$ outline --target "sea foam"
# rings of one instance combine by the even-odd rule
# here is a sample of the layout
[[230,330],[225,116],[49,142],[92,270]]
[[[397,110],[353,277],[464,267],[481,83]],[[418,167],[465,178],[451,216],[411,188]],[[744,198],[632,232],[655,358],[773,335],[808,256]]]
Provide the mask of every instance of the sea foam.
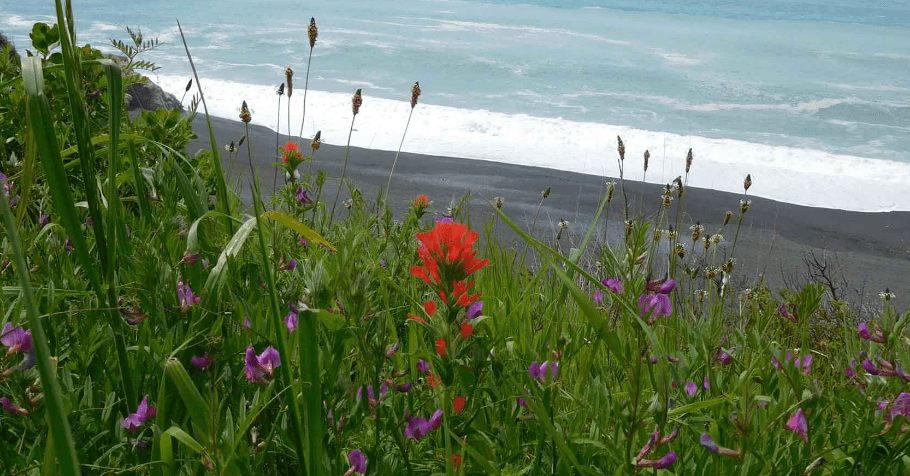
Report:
[[[799,205],[859,211],[881,211],[910,210],[910,199],[906,198],[906,188],[910,181],[910,165],[899,162],[835,154],[817,150],[765,145],[730,139],[716,139],[651,131],[615,125],[448,107],[421,103],[416,107],[403,147],[406,152],[542,167],[614,178],[618,176],[616,136],[621,136],[626,146],[625,174],[626,180],[642,180],[642,154],[647,148],[652,156],[646,178],[647,182],[664,184],[685,173],[685,154],[691,146],[695,158],[688,180],[689,186],[741,193],[744,176],[751,173],[754,184],[749,194]],[[353,146],[385,150],[397,150],[409,111],[409,102],[370,97],[370,89],[363,89],[364,99],[351,141]],[[215,116],[236,119],[241,102],[245,100],[253,110],[253,123],[276,129],[277,98],[274,87],[202,78],[209,112]],[[351,95],[310,90],[308,94],[304,137],[310,137],[319,129],[326,144],[345,145],[351,121]],[[297,88],[291,102],[291,134],[300,132],[303,90]],[[156,79],[164,89],[180,97],[188,77],[163,75]],[[282,101],[281,130],[287,134],[286,96]]]

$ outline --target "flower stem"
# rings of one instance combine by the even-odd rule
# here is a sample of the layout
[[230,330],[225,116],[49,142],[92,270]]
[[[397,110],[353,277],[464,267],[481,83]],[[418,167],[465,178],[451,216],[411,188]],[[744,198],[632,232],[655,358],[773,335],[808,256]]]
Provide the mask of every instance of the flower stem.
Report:
[[409,125],[413,112],[413,107],[409,114],[405,129],[397,152],[393,162],[388,181],[387,186],[385,193],[386,201],[387,201],[390,190],[391,181],[394,171],[396,163],[401,151],[403,144]]
[[342,172],[339,182],[338,188],[336,194],[333,204],[332,210],[330,216],[329,223],[331,223],[334,217],[335,210],[342,186],[343,186],[345,177],[349,154],[351,137],[353,131],[354,121],[356,118],[356,113],[352,118],[352,122],[350,128],[349,135],[346,148],[345,155]]

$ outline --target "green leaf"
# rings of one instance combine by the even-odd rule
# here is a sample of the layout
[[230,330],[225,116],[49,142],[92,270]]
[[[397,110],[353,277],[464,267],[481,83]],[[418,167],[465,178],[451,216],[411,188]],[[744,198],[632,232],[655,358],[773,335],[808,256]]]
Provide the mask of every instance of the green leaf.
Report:
[[[186,370],[180,361],[172,358],[165,365],[165,372],[174,384],[196,428],[196,433],[203,441],[206,446],[209,446],[209,435],[212,428],[212,420],[209,405],[196,387]],[[164,448],[162,444],[162,453],[164,453]]]
[[39,52],[46,56],[49,54],[49,50],[53,48],[60,40],[59,30],[58,25],[48,26],[46,23],[34,23],[32,30],[29,35],[32,41],[32,46]]
[[301,235],[308,240],[323,246],[331,251],[336,252],[336,248],[315,231],[297,221],[291,217],[276,211],[269,211],[263,215],[263,218],[271,220],[279,223]]
[[207,299],[213,299],[222,285],[225,279],[225,269],[228,258],[232,257],[237,255],[253,228],[256,224],[256,220],[250,219],[240,226],[229,241],[225,246],[216,263],[206,281],[204,288],[204,293]]

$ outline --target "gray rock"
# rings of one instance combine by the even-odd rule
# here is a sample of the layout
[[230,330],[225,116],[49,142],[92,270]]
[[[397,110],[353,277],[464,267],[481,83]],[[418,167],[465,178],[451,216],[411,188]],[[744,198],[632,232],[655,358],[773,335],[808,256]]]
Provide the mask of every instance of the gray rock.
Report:
[[163,108],[168,110],[175,109],[184,110],[179,100],[173,95],[164,91],[157,85],[150,81],[131,84],[126,90],[126,104],[129,110],[134,110],[139,109],[153,111]]

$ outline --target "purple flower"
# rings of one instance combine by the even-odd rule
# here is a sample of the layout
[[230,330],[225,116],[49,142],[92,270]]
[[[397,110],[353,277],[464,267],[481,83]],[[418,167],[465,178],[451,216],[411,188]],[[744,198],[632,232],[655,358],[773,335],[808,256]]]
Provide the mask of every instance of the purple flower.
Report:
[[443,417],[443,412],[441,409],[437,409],[433,414],[428,422],[430,430],[434,430],[439,428],[441,426]]
[[250,316],[246,316],[242,325],[243,328],[247,330],[251,329],[251,323],[249,317]]
[[133,445],[136,450],[144,452],[149,450],[151,447],[151,442],[147,440],[142,440],[136,439],[138,440],[134,440]]
[[638,454],[636,458],[636,464],[642,460],[654,447],[658,443],[659,439],[659,431],[654,431],[656,432],[652,433],[648,441],[642,448]]
[[396,390],[401,393],[405,393],[409,392],[412,388],[413,386],[413,382],[406,382],[408,383],[396,385]]
[[298,314],[292,310],[284,319],[289,333],[293,333],[298,327]]
[[601,282],[607,289],[616,294],[622,293],[623,289],[622,280],[619,278],[612,278],[610,279],[603,279]]
[[666,469],[671,467],[675,463],[677,459],[677,454],[672,451],[666,454],[665,456],[658,460],[644,460],[640,461],[635,465],[638,467],[646,467],[660,469]]
[[416,370],[421,373],[427,375],[430,373],[430,369],[428,364],[425,360],[420,359],[416,365]]
[[544,384],[546,383],[547,371],[551,370],[551,378],[555,380],[558,370],[558,362],[555,361],[551,369],[548,360],[541,364],[535,361],[529,367],[529,375]]
[[705,376],[703,382],[703,387],[706,392],[710,392],[710,380],[708,376]]
[[206,370],[213,363],[213,359],[206,353],[202,354],[204,355],[198,356],[193,356],[191,359],[191,364],[195,367],[201,370]]
[[796,316],[788,312],[786,306],[783,302],[779,308],[779,312],[783,317],[792,322],[796,324],[797,320]]
[[674,280],[667,278],[663,279],[649,282],[646,286],[646,291],[654,293],[662,294],[666,295],[671,293],[675,289],[676,283]]
[[661,446],[668,444],[674,441],[678,436],[680,431],[680,427],[678,424],[671,433],[665,437],[660,439],[658,444]]
[[308,243],[306,239],[305,238],[301,238],[299,244],[305,247],[309,246],[308,245]]
[[719,349],[714,354],[714,358],[710,361],[714,362],[718,362],[724,365],[729,365],[733,363],[733,356]]
[[130,414],[123,422],[121,426],[131,432],[135,432],[143,424],[149,419],[154,418],[156,414],[156,408],[147,404],[148,396],[146,394],[138,406],[136,413]]
[[24,330],[21,326],[14,329],[11,323],[7,323],[0,334],[0,341],[4,346],[8,347],[7,356],[12,355],[18,352],[30,352],[32,349],[32,338],[30,330]]
[[408,423],[404,431],[406,438],[417,440],[421,439],[430,432],[429,422],[421,417],[409,417]]
[[808,443],[808,439],[807,435],[808,429],[807,422],[801,408],[788,420],[787,427],[790,431],[798,434],[805,443]]
[[281,366],[280,357],[276,349],[270,346],[265,349],[261,354],[257,356],[253,347],[251,346],[247,348],[245,356],[245,372],[248,380],[252,382],[263,384],[269,383],[265,378],[266,374],[271,377],[275,368]]
[[390,358],[393,356],[399,351],[401,344],[401,340],[399,339],[396,343],[386,349],[385,354],[386,358]]
[[668,317],[672,315],[673,311],[671,302],[666,294],[642,294],[639,299],[638,304],[642,318],[647,318],[648,325],[652,325],[661,316]]
[[594,291],[593,298],[594,303],[600,306],[604,306],[603,296],[604,296],[602,291],[599,288]]
[[847,378],[851,378],[855,376],[856,359],[852,359],[851,362],[850,366],[845,369],[844,373]]
[[70,252],[74,251],[74,249],[71,244],[71,239],[68,237],[67,237],[64,244],[64,248],[68,251]]
[[42,214],[39,221],[39,228],[42,228],[47,225],[50,221],[50,217],[46,214]]
[[297,264],[296,259],[292,258],[288,263],[280,267],[279,270],[291,270],[295,269]]
[[864,321],[858,325],[858,333],[860,338],[874,342],[880,343],[884,343],[885,339],[882,330],[877,326],[875,327],[874,334],[870,332],[868,326]]
[[[809,375],[810,371],[810,366],[813,359],[813,356],[810,354],[803,357],[802,366],[804,375]],[[800,359],[797,359],[797,367],[798,365],[798,360]]]
[[872,362],[868,359],[864,359],[862,362],[862,367],[869,373],[873,375],[878,375],[879,371]]
[[893,419],[896,415],[903,415],[905,418],[910,419],[910,393],[902,392],[895,400],[891,411],[889,415],[889,420]]
[[701,435],[700,440],[700,444],[708,451],[715,454],[737,458],[740,458],[740,452],[738,451],[719,446],[708,433],[706,433]]
[[686,394],[690,397],[693,397],[697,392],[698,391],[697,386],[694,382],[690,381],[688,381],[685,386],[685,390]]
[[5,195],[9,197],[9,201],[10,207],[15,207],[18,202],[19,198],[18,196],[14,194],[12,189],[14,184],[14,181],[9,181],[6,175],[0,172],[0,184],[2,184],[4,196]]
[[358,449],[356,449],[349,453],[348,460],[352,468],[348,472],[348,474],[352,473],[356,473],[365,474],[366,466],[366,456]]
[[6,397],[0,398],[0,403],[5,410],[16,416],[26,416],[29,414],[28,411],[15,405]]
[[180,303],[182,313],[188,313],[189,309],[200,302],[200,298],[194,295],[188,283],[184,285],[183,281],[179,281],[177,287],[178,299]]
[[309,204],[313,202],[313,200],[309,197],[308,196],[306,190],[299,186],[296,193],[298,201],[302,204]]
[[517,401],[518,405],[525,408],[529,408],[529,407],[526,400],[523,397],[519,396],[518,398],[517,396]]
[[483,305],[483,301],[476,301],[467,309],[465,317],[470,320],[474,319],[482,315],[482,311]]

